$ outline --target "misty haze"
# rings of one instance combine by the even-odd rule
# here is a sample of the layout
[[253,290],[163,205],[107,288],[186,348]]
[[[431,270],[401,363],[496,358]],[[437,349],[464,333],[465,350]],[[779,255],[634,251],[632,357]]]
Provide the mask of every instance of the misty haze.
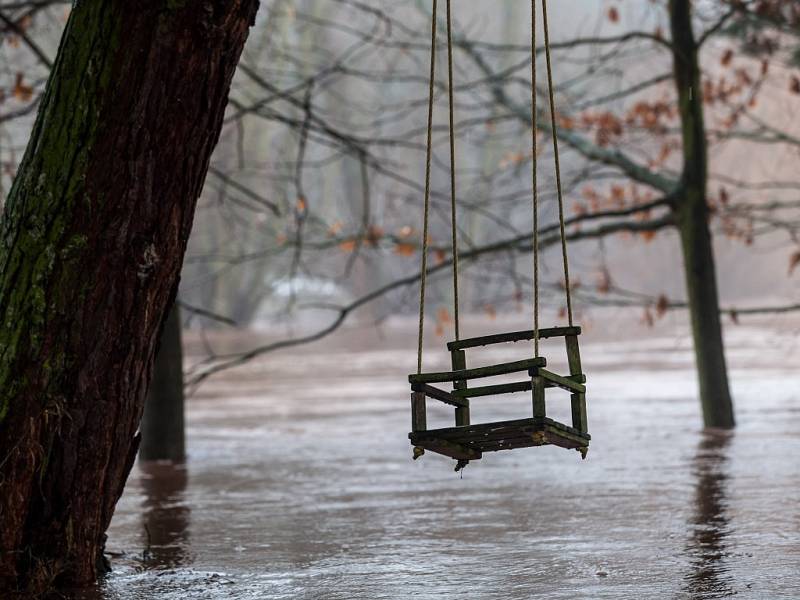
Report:
[[3,205],[0,257],[0,598],[163,599],[213,598],[318,599],[800,598],[800,504],[797,499],[800,410],[800,4],[778,0],[509,0],[486,2],[415,0],[50,1],[0,2],[0,188]]

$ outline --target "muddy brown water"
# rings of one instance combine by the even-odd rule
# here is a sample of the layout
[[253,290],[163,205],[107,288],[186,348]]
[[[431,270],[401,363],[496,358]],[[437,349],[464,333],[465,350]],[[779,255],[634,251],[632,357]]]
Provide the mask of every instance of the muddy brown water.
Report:
[[[681,325],[613,341],[590,335],[584,345],[584,368],[589,378],[589,418],[593,442],[586,462],[576,453],[548,447],[490,454],[457,475],[450,460],[430,454],[413,463],[406,435],[409,421],[406,375],[414,366],[413,346],[388,342],[366,349],[354,339],[267,357],[209,382],[188,404],[189,459],[186,466],[142,465],[135,467],[108,534],[115,570],[95,589],[76,595],[81,598],[136,599],[338,599],[467,598],[471,599],[682,598],[800,598],[800,339],[796,326],[735,327],[726,332],[739,426],[734,434],[702,433],[688,335]],[[474,401],[473,421],[527,416],[530,399],[524,395],[507,401]],[[446,427],[452,418],[451,408],[431,407],[428,420]],[[520,346],[482,354],[485,361],[510,357]],[[434,352],[427,361],[430,368],[446,367],[446,355]],[[565,417],[568,401],[554,397],[547,404]]]

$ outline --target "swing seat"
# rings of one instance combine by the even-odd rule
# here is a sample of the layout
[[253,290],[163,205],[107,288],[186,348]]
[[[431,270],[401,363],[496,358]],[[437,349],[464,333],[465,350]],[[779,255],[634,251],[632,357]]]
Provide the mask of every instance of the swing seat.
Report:
[[[565,341],[570,374],[560,375],[546,369],[546,359],[542,357],[467,369],[465,349],[521,341],[531,341],[534,337],[534,330],[529,330],[485,336],[450,342],[447,346],[451,354],[453,371],[409,375],[412,392],[412,430],[409,437],[417,459],[426,449],[458,460],[457,471],[469,461],[482,458],[483,453],[552,444],[567,449],[578,449],[585,458],[591,437],[587,431],[585,375],[581,371],[578,337],[581,332],[580,327],[558,327],[539,330],[539,339],[563,337]],[[532,391],[533,418],[478,424],[470,424],[470,398],[500,395],[527,391]],[[549,388],[560,388],[571,393],[572,425],[563,424],[546,416],[545,391]],[[455,407],[455,427],[428,430],[426,426],[426,402],[428,397]],[[523,372],[529,376],[523,381],[473,387],[468,387],[468,381],[489,377]],[[431,384],[452,383],[452,392]]]

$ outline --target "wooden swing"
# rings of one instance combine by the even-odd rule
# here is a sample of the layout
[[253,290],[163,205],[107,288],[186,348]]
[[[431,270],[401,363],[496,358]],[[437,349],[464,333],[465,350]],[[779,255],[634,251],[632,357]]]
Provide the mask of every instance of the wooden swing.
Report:
[[[456,198],[451,0],[447,0],[447,31],[451,205],[455,340],[446,345],[451,355],[452,371],[422,373],[422,358],[427,265],[436,46],[437,0],[433,0],[432,35],[429,92],[426,171],[424,206],[417,373],[408,376],[411,385],[412,431],[408,434],[417,460],[427,450],[457,459],[456,472],[488,452],[551,444],[569,449],[577,449],[585,459],[590,439],[587,425],[585,376],[582,372],[578,340],[581,330],[573,321],[554,99],[546,0],[542,0],[544,40],[557,191],[568,322],[568,327],[539,328],[539,265],[537,164],[536,31],[536,0],[531,1],[532,26],[531,53],[533,228],[533,329],[466,339],[459,338],[458,261],[456,220]],[[527,391],[532,391],[532,418],[477,424],[470,422],[470,399]],[[532,340],[533,355],[521,360],[467,369],[465,350],[472,348]],[[546,417],[545,391],[549,388],[559,388],[570,393],[572,422],[570,426]],[[546,358],[540,355],[540,340],[560,337],[565,340],[569,374],[561,375],[547,369]],[[429,398],[455,407],[455,427],[427,429],[426,402]],[[517,373],[527,375],[522,381],[469,387],[468,382],[484,378]],[[446,390],[433,384],[452,384],[452,390]]]

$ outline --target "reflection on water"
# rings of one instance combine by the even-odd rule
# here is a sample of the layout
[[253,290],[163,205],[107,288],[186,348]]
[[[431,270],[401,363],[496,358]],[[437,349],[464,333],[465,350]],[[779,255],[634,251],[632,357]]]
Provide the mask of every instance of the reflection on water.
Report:
[[686,549],[691,559],[691,572],[687,578],[687,590],[696,600],[726,597],[733,593],[731,577],[724,563],[727,552],[726,540],[730,532],[731,526],[727,512],[727,496],[728,476],[727,472],[728,450],[732,437],[731,433],[710,431],[702,435],[691,467],[696,478],[695,497],[695,510],[689,523],[690,535]]
[[[268,357],[210,382],[187,404],[190,478],[182,467],[139,464],[134,470],[108,533],[114,571],[98,588],[91,600],[408,600],[535,600],[647,600],[651,599],[704,600],[735,595],[738,600],[800,599],[800,509],[795,490],[800,477],[800,387],[797,383],[798,343],[793,335],[739,328],[728,341],[739,426],[734,437],[702,434],[690,346],[668,335],[637,340],[587,342],[582,348],[590,392],[588,413],[593,445],[586,462],[575,452],[544,448],[488,454],[458,477],[451,461],[429,454],[411,461],[406,373],[414,370],[415,356],[406,351],[412,344],[365,349],[361,339],[349,347],[341,342]],[[474,401],[471,412],[474,422],[517,418],[531,407],[525,393],[519,399]],[[432,426],[452,423],[452,407],[431,405],[427,419]],[[552,410],[569,419],[569,395],[552,399]],[[449,355],[429,353],[430,370],[448,369]],[[492,355],[499,362],[517,356]]]
[[150,568],[169,568],[181,566],[187,562],[189,543],[189,529],[191,510],[184,499],[188,480],[186,465],[169,462],[140,462],[141,484],[143,497],[142,508],[143,545],[145,549],[143,555],[145,565]]

